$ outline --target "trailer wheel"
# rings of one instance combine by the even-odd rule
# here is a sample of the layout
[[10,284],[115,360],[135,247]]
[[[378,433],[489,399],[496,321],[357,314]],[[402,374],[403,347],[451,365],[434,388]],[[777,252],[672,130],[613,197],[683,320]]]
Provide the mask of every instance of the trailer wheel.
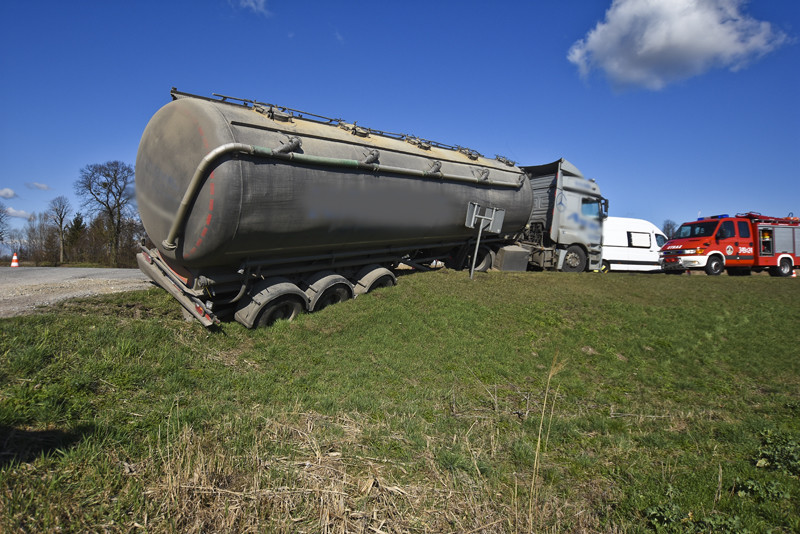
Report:
[[255,321],[254,327],[263,327],[270,326],[279,320],[292,320],[303,311],[303,304],[300,299],[293,295],[284,295],[267,303],[260,311]]
[[782,258],[778,266],[770,268],[769,273],[770,275],[778,277],[787,277],[792,274],[793,268],[792,261],[788,258]]
[[709,258],[705,267],[705,271],[707,275],[714,276],[720,275],[724,270],[724,264],[719,255],[714,255]]
[[572,245],[566,251],[562,268],[562,272],[582,272],[586,269],[587,261],[586,254],[580,246]]
[[319,311],[330,305],[336,304],[348,300],[352,297],[352,291],[345,285],[339,284],[325,290],[316,302],[312,311]]
[[354,290],[356,295],[360,295],[368,293],[376,289],[393,286],[397,284],[395,275],[387,269],[378,265],[371,265],[363,268],[356,276],[355,279]]
[[345,301],[353,297],[354,293],[353,285],[344,277],[331,271],[322,271],[312,275],[303,281],[302,286],[307,287],[304,291],[309,301],[309,311],[318,311],[330,305]]

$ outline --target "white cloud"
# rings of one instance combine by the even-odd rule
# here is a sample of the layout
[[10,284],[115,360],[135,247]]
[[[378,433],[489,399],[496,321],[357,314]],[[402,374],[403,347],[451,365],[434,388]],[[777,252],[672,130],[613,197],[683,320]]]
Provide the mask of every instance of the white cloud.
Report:
[[249,9],[258,14],[266,16],[271,16],[271,14],[267,8],[267,0],[239,0],[239,6],[243,8]]
[[9,207],[5,209],[9,217],[19,218],[27,220],[33,220],[33,215],[25,211],[21,210],[17,210],[13,208]]
[[4,189],[0,189],[0,198],[11,199],[17,197],[16,192],[9,188],[2,188]]
[[31,189],[35,189],[42,190],[46,191],[52,189],[48,185],[35,182],[29,182],[31,183],[26,183],[26,186]]
[[582,76],[586,77],[595,68],[601,69],[616,87],[637,86],[657,90],[672,82],[696,76],[714,68],[726,68],[736,71],[789,41],[786,35],[770,25],[741,13],[745,0],[614,0],[604,19],[582,39],[573,44],[568,53],[568,60],[577,66]]

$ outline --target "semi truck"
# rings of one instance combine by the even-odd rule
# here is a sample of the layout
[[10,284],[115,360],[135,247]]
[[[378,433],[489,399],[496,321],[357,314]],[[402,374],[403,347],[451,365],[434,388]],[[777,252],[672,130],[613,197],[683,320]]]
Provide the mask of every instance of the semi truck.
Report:
[[667,274],[680,274],[688,270],[703,270],[709,275],[715,276],[725,271],[730,275],[745,275],[766,270],[771,276],[782,277],[792,276],[794,270],[800,263],[800,219],[796,217],[769,217],[756,212],[747,212],[732,216],[725,214],[701,218],[681,225],[672,239],[665,243],[660,252],[660,264]]
[[211,98],[171,89],[172,100],[157,111],[146,126],[138,149],[135,171],[136,197],[142,223],[151,242],[137,256],[139,268],[183,306],[186,315],[209,327],[231,317],[250,329],[311,311],[396,283],[395,270],[401,263],[421,270],[440,262],[451,268],[518,270],[541,269],[581,272],[601,268],[602,224],[609,206],[596,183],[563,158],[545,165],[521,166],[501,156],[490,159],[472,149],[364,127],[358,124],[262,102],[214,94]]

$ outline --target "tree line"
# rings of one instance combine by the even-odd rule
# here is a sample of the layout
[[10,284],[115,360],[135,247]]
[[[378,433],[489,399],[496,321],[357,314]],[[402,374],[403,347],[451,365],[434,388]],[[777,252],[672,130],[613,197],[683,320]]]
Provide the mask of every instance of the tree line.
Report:
[[5,207],[0,205],[0,239],[22,258],[37,265],[58,265],[66,263],[83,263],[105,265],[115,267],[135,267],[139,244],[146,236],[134,204],[134,168],[120,161],[110,161],[105,163],[87,165],[79,171],[79,177],[74,184],[74,189],[84,211],[73,212],[73,208],[66,196],[58,196],[49,203],[46,211],[33,215],[23,229],[9,229]]

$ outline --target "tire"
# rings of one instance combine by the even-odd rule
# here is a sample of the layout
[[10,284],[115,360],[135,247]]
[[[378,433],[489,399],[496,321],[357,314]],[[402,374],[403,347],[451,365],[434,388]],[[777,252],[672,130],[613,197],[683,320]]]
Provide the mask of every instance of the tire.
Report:
[[773,276],[780,277],[787,277],[791,276],[793,269],[793,265],[791,260],[787,258],[782,258],[778,266],[770,268],[769,274]]
[[356,275],[354,283],[354,295],[360,295],[365,294],[377,289],[396,285],[396,277],[391,271],[376,264],[364,267]]
[[[478,255],[474,270],[477,272],[485,272],[489,270],[492,266],[494,262],[495,256],[495,252],[488,247],[480,247],[478,251]],[[471,259],[470,264],[471,266]]]
[[267,327],[272,325],[279,320],[285,320],[290,321],[302,312],[303,305],[299,298],[293,295],[284,295],[269,302],[261,309],[254,323],[254,327]]
[[351,291],[347,286],[340,284],[331,287],[326,290],[325,291],[316,302],[313,311],[320,311],[328,306],[349,300],[351,297]]
[[587,260],[586,254],[582,248],[576,245],[571,245],[566,252],[561,271],[564,272],[582,272],[586,270]]
[[371,292],[377,289],[395,286],[396,283],[395,279],[390,275],[383,275],[376,280],[372,283],[367,291],[367,293]]
[[705,267],[705,271],[707,275],[712,276],[717,276],[721,274],[724,270],[724,263],[720,256],[714,255],[709,257],[707,263]]

